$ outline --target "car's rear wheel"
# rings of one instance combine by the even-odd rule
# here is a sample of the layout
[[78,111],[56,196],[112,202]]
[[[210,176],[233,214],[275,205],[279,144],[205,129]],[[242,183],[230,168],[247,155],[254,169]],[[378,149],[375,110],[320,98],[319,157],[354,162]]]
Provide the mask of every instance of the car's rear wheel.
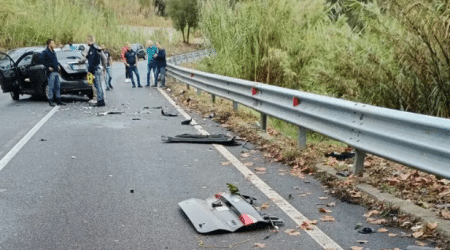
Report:
[[19,100],[19,95],[20,95],[18,90],[13,90],[15,91],[10,92],[12,99],[15,101]]

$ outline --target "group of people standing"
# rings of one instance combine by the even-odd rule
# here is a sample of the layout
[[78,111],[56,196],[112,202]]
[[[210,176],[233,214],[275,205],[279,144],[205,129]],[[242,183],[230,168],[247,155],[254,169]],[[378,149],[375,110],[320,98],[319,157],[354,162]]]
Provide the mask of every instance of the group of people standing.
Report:
[[[107,90],[113,89],[111,82],[112,78],[110,69],[111,65],[111,55],[104,45],[100,47],[96,44],[94,36],[87,36],[86,41],[90,49],[78,63],[83,63],[88,62],[88,74],[92,74],[94,77],[93,87],[94,97],[90,102],[99,107],[105,106],[104,94],[101,84],[102,73],[103,73]],[[56,44],[51,38],[47,42],[47,47],[42,53],[40,58],[47,70],[49,90],[47,96],[50,106],[55,106],[54,99],[57,105],[66,105],[61,101],[60,90],[60,76],[58,72],[60,68],[55,52]],[[146,52],[148,56],[147,75],[147,86],[157,87],[157,80],[161,74],[161,83],[160,87],[165,87],[165,78],[166,56],[165,50],[158,41],[155,46],[150,39],[147,43],[148,47]],[[121,58],[126,68],[126,83],[131,80],[133,89],[136,87],[133,76],[133,72],[136,75],[138,88],[141,88],[139,73],[137,67],[138,59],[137,52],[132,50],[130,43],[126,46],[122,48]]]
[[[157,87],[157,81],[161,73],[161,87],[165,87],[165,78],[166,56],[165,49],[161,46],[160,42],[156,42],[156,46],[150,39],[147,42],[147,50],[146,50],[148,62],[147,69],[147,86]],[[121,52],[121,57],[122,61],[125,65],[126,74],[126,78],[125,82],[131,82],[134,89],[136,86],[134,79],[133,74],[136,76],[138,88],[143,88],[140,82],[140,78],[137,66],[138,59],[137,55],[137,51],[133,51],[130,43],[126,43],[128,44],[122,48]],[[150,83],[153,81],[153,84]]]

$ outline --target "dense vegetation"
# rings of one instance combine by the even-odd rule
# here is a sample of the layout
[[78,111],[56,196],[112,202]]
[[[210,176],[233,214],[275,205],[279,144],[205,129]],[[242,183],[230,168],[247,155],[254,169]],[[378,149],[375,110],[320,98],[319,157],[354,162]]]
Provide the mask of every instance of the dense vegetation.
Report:
[[[129,24],[133,24],[137,20],[147,20],[147,26],[171,26],[170,20],[166,21],[161,17],[157,17],[152,12],[152,6],[140,6],[137,0],[126,1],[122,0],[48,0],[44,1],[32,0],[1,0],[0,13],[0,47],[5,48],[9,48],[25,46],[43,45],[48,38],[54,38],[59,43],[64,44],[70,41],[81,43],[85,41],[86,35],[91,34],[95,36],[98,43],[104,43],[109,47],[119,48],[127,42],[137,42],[145,44],[148,37],[143,36],[143,32],[135,32],[120,25]],[[153,40],[163,40],[163,38],[158,37]],[[159,22],[153,21],[156,17]],[[155,31],[155,35],[161,34]],[[137,14],[142,12],[142,16]]]
[[407,0],[383,0],[368,2],[353,0],[334,0],[330,2],[322,0],[242,0],[237,2],[228,0],[204,0],[201,5],[200,26],[205,36],[218,53],[217,57],[209,59],[200,65],[201,69],[220,74],[248,79],[280,86],[296,89],[403,110],[444,117],[450,117],[450,42],[448,41],[450,22],[449,0],[420,0],[412,2]]

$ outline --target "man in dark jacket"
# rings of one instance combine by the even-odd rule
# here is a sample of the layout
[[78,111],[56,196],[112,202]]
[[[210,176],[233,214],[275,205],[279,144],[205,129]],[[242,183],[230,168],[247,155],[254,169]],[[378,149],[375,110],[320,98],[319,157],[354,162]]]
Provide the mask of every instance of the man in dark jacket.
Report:
[[66,105],[61,102],[60,91],[61,86],[60,81],[60,75],[58,72],[60,69],[59,63],[56,56],[54,49],[56,46],[55,42],[51,39],[47,39],[47,48],[41,53],[40,57],[42,61],[42,64],[46,67],[47,71],[48,79],[48,88],[49,90],[47,94],[48,101],[50,106],[56,106],[53,102],[53,95],[55,95],[56,103],[59,105]]
[[157,42],[156,45],[158,49],[158,51],[154,56],[157,69],[155,75],[155,86],[157,86],[157,82],[159,74],[161,73],[161,83],[160,87],[165,87],[165,76],[166,58],[166,54],[165,49],[161,46],[160,42]]
[[134,72],[137,78],[138,86],[139,88],[143,88],[142,87],[140,83],[140,79],[137,67],[138,58],[137,57],[137,52],[133,51],[130,44],[128,44],[128,50],[125,54],[124,56],[125,58],[125,65],[128,66],[129,71],[129,75],[131,79],[133,89],[134,88],[136,87],[135,84],[133,76],[133,72]]
[[99,66],[101,62],[101,49],[98,45],[94,43],[96,39],[92,36],[87,36],[86,42],[89,46],[89,49],[85,59],[83,59],[79,62],[85,62],[83,61],[88,60],[88,72],[94,74],[95,78],[94,79],[94,85],[97,91],[97,102],[96,106],[100,107],[105,105],[103,91],[101,84],[101,70]]

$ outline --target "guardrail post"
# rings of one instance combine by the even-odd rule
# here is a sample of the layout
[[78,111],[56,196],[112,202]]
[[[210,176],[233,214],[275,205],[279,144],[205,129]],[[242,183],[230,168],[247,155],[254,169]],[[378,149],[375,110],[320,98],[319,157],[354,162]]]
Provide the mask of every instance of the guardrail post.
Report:
[[238,102],[233,101],[233,109],[236,111],[238,111]]
[[186,89],[189,90],[190,89],[190,85],[188,84],[186,84]]
[[305,149],[307,144],[307,129],[299,126],[298,129],[298,145],[299,149]]
[[260,118],[261,130],[266,130],[267,128],[267,115],[263,113],[260,113]]
[[211,94],[211,102],[214,104],[216,100],[216,96],[213,94]]
[[200,88],[197,88],[197,95],[201,95],[202,91]]
[[366,154],[365,152],[359,149],[355,149],[356,154],[353,166],[353,174],[356,175],[362,174],[364,167],[364,161]]

